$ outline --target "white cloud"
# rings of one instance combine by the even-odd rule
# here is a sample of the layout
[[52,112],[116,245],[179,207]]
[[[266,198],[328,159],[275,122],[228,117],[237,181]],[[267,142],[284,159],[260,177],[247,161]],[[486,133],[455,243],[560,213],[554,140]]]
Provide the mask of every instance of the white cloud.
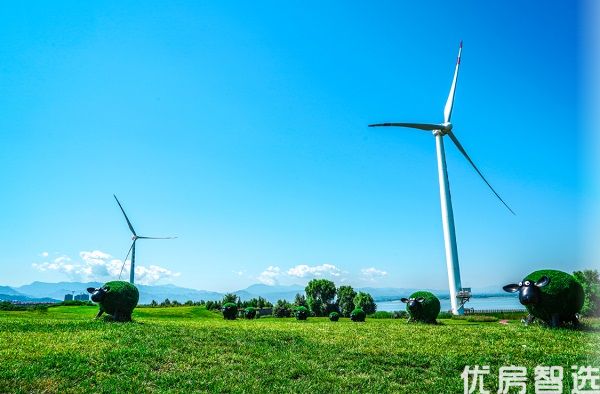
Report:
[[277,266],[269,266],[266,270],[261,273],[257,278],[261,283],[268,285],[274,285],[278,283],[278,279],[277,278],[281,275],[281,271],[279,267]]
[[301,278],[308,277],[320,277],[328,275],[334,277],[338,277],[341,275],[342,271],[334,265],[330,264],[324,264],[316,266],[310,266],[302,264],[289,269],[287,273],[289,276]]
[[41,255],[39,256],[44,257],[48,257],[49,255],[50,254],[46,251],[43,252],[39,254]]
[[[80,256],[81,262],[73,262],[69,256],[62,255],[54,259],[50,262],[34,263],[32,266],[40,271],[55,271],[60,272],[68,276],[71,280],[84,281],[90,281],[94,280],[98,281],[113,280],[117,279],[123,266],[123,261],[118,259],[113,259],[111,255],[98,250],[92,251],[84,251],[80,252]],[[180,274],[159,266],[153,265],[148,266],[136,265],[135,271],[136,275],[136,283],[145,284],[151,284],[163,279],[167,279],[179,276]],[[122,278],[129,278],[130,261],[128,259],[123,270]]]
[[373,267],[369,268],[360,269],[362,274],[367,280],[371,281],[375,281],[376,278],[387,276],[388,273],[385,271],[377,269]]

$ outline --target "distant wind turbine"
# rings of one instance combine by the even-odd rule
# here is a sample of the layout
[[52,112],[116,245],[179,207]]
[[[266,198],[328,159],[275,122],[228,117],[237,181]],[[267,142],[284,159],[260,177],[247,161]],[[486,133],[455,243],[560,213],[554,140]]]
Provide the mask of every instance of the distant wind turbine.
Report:
[[377,127],[384,126],[412,128],[431,132],[435,135],[441,203],[441,208],[449,284],[451,306],[453,314],[464,314],[463,304],[458,305],[457,296],[461,289],[460,269],[458,259],[454,220],[446,164],[443,137],[447,134],[458,149],[495,195],[514,216],[512,210],[493,188],[476,166],[452,131],[453,126],[450,121],[453,107],[462,49],[462,42],[461,40],[454,75],[449,94],[444,110],[444,122],[440,124],[406,123],[390,123],[372,124],[368,127]]
[[138,236],[133,227],[123,208],[121,204],[115,195],[113,195],[123,214],[125,218],[129,228],[132,233],[132,239],[133,241],[125,258],[123,264],[119,278],[120,279],[121,275],[127,259],[131,252],[132,259],[131,257],[130,275],[130,283],[134,284],[135,268],[135,247],[137,239],[174,239],[178,237],[152,237]]

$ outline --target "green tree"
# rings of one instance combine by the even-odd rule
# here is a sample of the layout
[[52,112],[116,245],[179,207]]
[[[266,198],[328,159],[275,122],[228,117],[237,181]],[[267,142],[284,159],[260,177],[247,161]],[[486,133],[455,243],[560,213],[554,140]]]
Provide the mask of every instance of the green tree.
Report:
[[150,304],[151,307],[157,307],[158,305],[157,301],[156,301],[153,299]]
[[305,289],[306,295],[306,299],[309,309],[317,316],[325,316],[336,295],[336,288],[334,283],[326,279],[312,279],[307,285]]
[[228,293],[223,296],[222,303],[223,305],[227,303],[235,303],[237,306],[238,301],[238,297],[236,294],[232,293]]
[[337,301],[341,314],[346,317],[349,317],[351,313],[355,308],[354,299],[357,294],[354,289],[350,286],[340,286],[337,291]]
[[302,306],[306,307],[308,306],[307,304],[306,297],[303,295],[299,293],[297,293],[295,297],[294,304],[296,306]]
[[376,305],[372,297],[369,293],[363,292],[359,292],[354,299],[354,303],[356,308],[360,308],[367,314],[371,314],[376,312]]
[[600,276],[597,270],[584,270],[582,271],[575,271],[573,274],[575,277],[581,284],[584,290],[585,297],[583,306],[581,312],[582,316],[600,316]]
[[279,299],[281,300],[278,300],[273,309],[273,315],[276,317],[290,317],[292,312],[292,305],[284,299]]

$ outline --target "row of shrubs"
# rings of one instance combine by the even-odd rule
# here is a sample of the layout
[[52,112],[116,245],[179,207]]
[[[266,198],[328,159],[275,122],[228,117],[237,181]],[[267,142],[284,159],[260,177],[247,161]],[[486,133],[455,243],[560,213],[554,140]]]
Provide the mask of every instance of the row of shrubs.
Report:
[[[227,320],[234,320],[238,317],[239,309],[235,303],[227,303],[223,305],[222,313],[223,311],[223,317]],[[310,314],[309,309],[304,306],[297,306],[294,311],[294,315],[297,320],[307,320]],[[367,314],[360,308],[355,308],[350,315],[350,320],[358,322],[364,322]],[[253,307],[248,307],[243,310],[243,317],[247,319],[255,319],[261,316],[257,313],[257,309]],[[334,311],[329,314],[329,319],[334,322],[338,321],[340,317],[339,313]]]

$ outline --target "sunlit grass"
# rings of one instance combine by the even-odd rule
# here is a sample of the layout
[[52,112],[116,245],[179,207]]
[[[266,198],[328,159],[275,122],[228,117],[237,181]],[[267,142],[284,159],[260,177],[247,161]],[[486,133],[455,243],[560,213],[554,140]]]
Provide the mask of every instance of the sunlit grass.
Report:
[[506,325],[495,322],[470,322],[463,320],[444,320],[438,325],[407,324],[404,320],[369,319],[364,323],[354,323],[345,318],[334,324],[325,318],[310,318],[304,322],[288,319],[263,318],[256,320],[224,321],[220,315],[198,307],[136,309],[133,323],[120,324],[93,320],[97,307],[57,307],[46,312],[0,312],[0,392],[194,392],[345,392],[458,393],[463,391],[461,373],[466,365],[491,365],[492,374],[486,382],[486,389],[497,390],[497,370],[504,365],[517,365],[529,368],[530,386],[533,390],[533,368],[538,365],[559,365],[565,368],[565,393],[570,385],[569,374],[571,365],[597,365],[599,332],[592,331],[552,330],[536,326],[524,327],[516,321]]

